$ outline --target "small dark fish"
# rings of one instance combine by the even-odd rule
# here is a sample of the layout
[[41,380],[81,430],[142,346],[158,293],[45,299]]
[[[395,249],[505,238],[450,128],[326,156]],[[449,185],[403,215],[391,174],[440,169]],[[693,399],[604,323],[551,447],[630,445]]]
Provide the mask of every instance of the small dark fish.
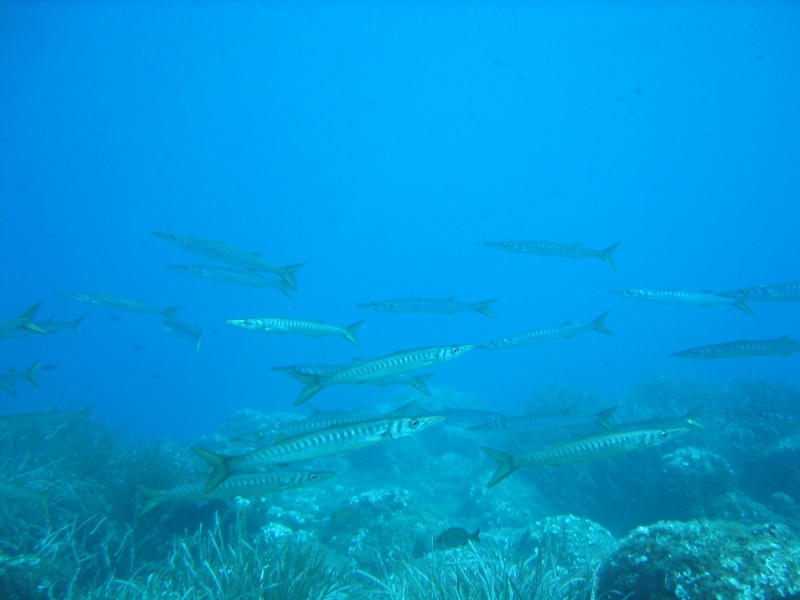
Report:
[[54,370],[58,368],[58,366],[57,365],[49,364],[45,364],[40,367],[43,370]]
[[347,506],[336,511],[331,517],[331,521],[340,522],[346,522],[351,520],[357,516],[357,512]]
[[151,374],[148,376],[152,379],[159,379],[160,377],[160,375],[155,374]]
[[434,548],[439,549],[453,548],[466,546],[471,541],[476,543],[480,543],[479,534],[481,529],[476,529],[472,534],[463,528],[451,527],[439,535],[434,541]]

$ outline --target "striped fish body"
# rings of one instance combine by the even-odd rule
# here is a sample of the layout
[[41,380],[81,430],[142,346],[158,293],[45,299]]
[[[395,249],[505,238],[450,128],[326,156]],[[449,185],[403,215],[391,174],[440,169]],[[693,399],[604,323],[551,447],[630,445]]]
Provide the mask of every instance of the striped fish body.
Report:
[[292,437],[309,433],[346,425],[369,421],[375,421],[390,418],[402,417],[409,411],[416,401],[412,401],[389,413],[383,414],[372,414],[357,412],[342,412],[317,416],[312,416],[303,420],[277,424],[271,431],[286,437]]
[[483,424],[512,417],[509,415],[490,411],[475,409],[461,409],[445,408],[445,410],[439,412],[439,414],[446,415],[448,423],[453,422],[462,422],[467,423],[471,422]]
[[616,270],[612,258],[613,253],[618,246],[618,242],[607,248],[602,250],[591,249],[580,243],[568,244],[548,241],[526,240],[519,240],[515,241],[493,242],[484,243],[487,246],[507,251],[544,256],[553,256],[577,259],[588,258],[599,258],[608,264],[612,269]]
[[164,502],[173,501],[206,501],[216,499],[225,499],[234,497],[259,496],[316,485],[339,475],[337,473],[320,471],[279,471],[281,472],[244,474],[231,476],[209,493],[204,492],[205,482],[192,483],[166,490],[161,490],[142,485],[138,486],[148,499],[139,512],[138,517],[145,515]]
[[480,347],[482,349],[504,349],[535,344],[559,339],[568,338],[587,331],[596,331],[610,335],[614,334],[603,324],[610,311],[607,311],[591,322],[582,324],[573,324],[569,321],[559,326],[548,328],[538,329],[504,338],[500,338]]
[[360,321],[348,327],[339,327],[325,324],[321,320],[311,321],[283,318],[260,318],[254,319],[227,320],[225,324],[255,332],[302,335],[316,338],[323,336],[341,336],[360,348],[358,341],[355,337],[355,333],[364,321]]
[[167,268],[177,272],[203,279],[224,283],[256,287],[269,287],[276,288],[293,300],[292,288],[283,280],[276,280],[265,277],[254,271],[243,271],[227,267],[192,265],[167,265]]
[[794,340],[787,335],[771,340],[741,340],[734,342],[710,345],[674,353],[670,356],[683,358],[704,359],[731,358],[743,358],[773,355],[789,355],[800,351],[800,341]]
[[613,424],[613,430],[617,432],[665,429],[667,430],[694,427],[700,429],[708,429],[696,419],[702,411],[702,406],[682,417],[662,419],[662,418],[633,422]]
[[146,314],[150,313],[155,314],[159,314],[169,319],[174,318],[174,314],[179,310],[179,307],[173,307],[163,308],[152,305],[145,301],[104,294],[94,294],[75,292],[56,292],[62,296],[68,298],[74,301],[115,310],[123,310],[133,312]]
[[197,354],[198,354],[202,336],[202,329],[199,328],[175,319],[168,319],[163,322],[163,324],[166,330],[183,339],[190,341],[194,346]]
[[568,411],[554,414],[530,414],[494,420],[469,428],[473,430],[487,429],[492,430],[545,430],[594,423],[611,430],[612,428],[607,419],[616,411],[616,407],[592,415],[572,414]]
[[452,315],[458,312],[464,312],[475,311],[491,318],[495,318],[488,308],[498,300],[494,299],[475,303],[459,302],[452,297],[444,299],[406,298],[400,299],[376,301],[357,305],[357,307],[381,312],[400,313],[443,313]]
[[280,266],[265,260],[257,253],[240,250],[232,247],[222,242],[213,241],[195,237],[172,233],[154,232],[152,234],[185,250],[213,260],[249,270],[265,272],[278,275],[290,285],[292,289],[297,290],[293,274],[306,263],[288,266]]
[[742,300],[713,294],[708,292],[698,292],[669,289],[665,290],[655,289],[621,289],[619,290],[611,290],[610,293],[623,297],[642,301],[673,304],[701,306],[729,305],[751,313],[753,312]]
[[204,489],[207,493],[214,489],[232,473],[253,471],[269,465],[284,465],[348,452],[395,439],[401,438],[423,430],[443,420],[443,416],[430,416],[426,417],[410,417],[388,418],[345,425],[289,438],[242,455],[227,457],[215,454],[198,448],[193,448],[214,469]]
[[790,283],[773,284],[735,290],[718,294],[718,295],[742,301],[800,301],[800,282],[788,282]]
[[311,364],[307,365],[285,366],[271,367],[271,369],[291,376],[303,382],[302,375],[320,376],[327,375],[349,368],[351,365],[346,364],[342,365]]
[[322,376],[302,375],[297,377],[308,384],[295,402],[296,405],[303,403],[324,387],[344,384],[365,383],[425,368],[451,360],[474,348],[474,345],[454,345],[452,346],[437,346],[405,351],[399,351],[393,354],[362,362],[350,366],[346,369]]
[[27,500],[40,502],[46,505],[46,496],[24,486],[8,481],[0,481],[0,499],[11,500]]
[[635,450],[646,448],[664,443],[688,431],[687,427],[675,429],[644,430],[627,432],[616,432],[579,439],[574,441],[557,444],[545,449],[522,455],[511,455],[489,448],[481,447],[486,453],[500,464],[489,483],[489,487],[495,485],[519,468],[530,467],[553,466],[612,457]]
[[[382,386],[395,385],[407,385],[413,387],[427,396],[431,396],[425,382],[436,374],[434,373],[417,376],[413,376],[406,374],[401,374],[393,375],[363,382],[363,383]],[[288,374],[301,382],[305,381],[303,375],[319,376],[328,375],[348,368],[353,365],[301,365],[299,366],[273,367],[271,369]]]
[[74,412],[57,412],[53,411],[32,413],[22,413],[0,416],[0,429],[13,430],[38,429],[61,424],[73,422],[90,423],[89,414],[91,404],[78,411]]

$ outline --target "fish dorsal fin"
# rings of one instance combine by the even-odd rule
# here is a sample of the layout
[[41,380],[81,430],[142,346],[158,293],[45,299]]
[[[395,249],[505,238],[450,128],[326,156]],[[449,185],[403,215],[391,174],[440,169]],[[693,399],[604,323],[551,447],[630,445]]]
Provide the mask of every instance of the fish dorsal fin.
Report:
[[358,358],[359,357],[351,357],[351,363],[354,365],[358,365],[367,362],[366,360]]
[[13,365],[9,368],[8,372],[12,372],[14,371],[14,367]]
[[571,414],[571,408],[568,407],[560,412],[559,414],[565,415],[570,414]]
[[572,324],[571,320],[567,319],[564,323],[563,322],[561,326],[568,326]]
[[312,322],[317,323],[323,324],[324,323],[324,319],[321,317],[315,319],[313,319]]
[[312,405],[307,405],[308,409],[311,411],[312,415],[321,413],[320,409],[319,409]]
[[702,290],[702,293],[707,294],[712,294],[713,292],[713,290],[711,289],[705,289],[707,290]]
[[791,340],[790,334],[786,334],[775,339],[778,340]]
[[250,252],[250,254],[255,257],[260,258],[261,256],[260,252],[254,252],[256,251]]

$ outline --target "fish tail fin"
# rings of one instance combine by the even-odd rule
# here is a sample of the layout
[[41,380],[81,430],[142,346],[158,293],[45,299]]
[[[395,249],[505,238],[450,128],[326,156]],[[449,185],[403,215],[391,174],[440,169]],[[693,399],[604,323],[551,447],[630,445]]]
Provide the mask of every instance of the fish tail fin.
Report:
[[22,321],[19,328],[29,330],[38,333],[46,334],[47,332],[39,326],[32,322],[32,320],[36,315],[43,301],[39,301],[17,318]]
[[168,319],[174,319],[175,317],[175,313],[182,307],[169,307],[165,309],[164,310],[164,316]]
[[296,399],[293,406],[297,406],[305,402],[322,390],[322,386],[312,384],[308,384],[301,392],[297,399]]
[[500,464],[486,487],[492,487],[514,472],[519,467],[515,464],[513,455],[507,454],[497,450],[486,447],[481,447],[482,450],[494,460]]
[[488,317],[493,318],[497,318],[489,309],[498,299],[493,299],[485,301],[476,303],[474,310],[479,313]]
[[286,266],[282,268],[280,275],[285,282],[295,291],[297,291],[296,281],[293,276],[295,272],[307,264],[308,263],[298,263],[300,264]]
[[616,269],[612,256],[614,252],[617,248],[621,242],[618,242],[605,249],[600,251],[598,255],[612,270],[616,271]]
[[609,335],[613,335],[612,331],[605,326],[605,320],[608,315],[611,311],[606,311],[594,320],[591,324],[592,328],[597,331]]
[[35,376],[36,371],[41,365],[43,361],[38,361],[26,370],[26,379],[31,383],[37,387],[41,387],[40,386]]
[[82,322],[88,315],[88,313],[80,317],[69,323],[70,327],[69,328],[73,330],[76,334],[81,335],[82,335],[78,327]]
[[705,405],[701,405],[695,409],[691,412],[685,417],[685,422],[690,425],[700,429],[707,430],[707,427],[698,421],[697,418],[702,411]]
[[437,373],[429,373],[421,375],[412,377],[413,387],[428,397],[432,396],[426,385],[426,381],[432,377]]
[[226,480],[231,474],[227,468],[227,461],[229,457],[221,455],[196,447],[191,447],[212,469],[209,479],[204,488],[204,493],[209,493]]
[[594,415],[596,424],[610,431],[614,431],[613,426],[608,422],[608,418],[617,410],[616,406],[609,409],[599,412]]
[[163,491],[160,489],[148,486],[137,484],[138,489],[144,494],[147,500],[142,506],[136,517],[140,518],[150,512],[162,503],[163,499],[160,497]]
[[289,299],[294,300],[294,295],[292,291],[292,287],[285,280],[281,280],[278,284],[277,288],[289,298]]
[[744,301],[740,300],[734,303],[733,306],[750,314],[755,314],[753,310],[744,302]]
[[360,345],[355,336],[355,332],[358,330],[365,320],[361,320],[345,328],[344,329],[344,337],[349,341],[355,345],[356,347],[360,348]]
[[480,529],[476,529],[473,533],[469,534],[468,538],[472,541],[476,543],[480,543]]

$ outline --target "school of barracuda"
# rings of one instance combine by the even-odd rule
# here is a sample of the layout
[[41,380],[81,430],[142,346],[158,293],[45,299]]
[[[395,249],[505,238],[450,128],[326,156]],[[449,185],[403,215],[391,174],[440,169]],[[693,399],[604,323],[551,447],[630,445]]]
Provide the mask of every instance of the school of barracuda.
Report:
[[[574,414],[567,409],[560,413],[511,415],[482,410],[445,409],[433,415],[411,402],[389,413],[377,414],[359,411],[323,413],[315,409],[307,419],[276,424],[232,440],[251,448],[239,454],[223,455],[198,446],[193,449],[212,468],[207,480],[190,482],[167,491],[140,484],[143,502],[138,515],[144,516],[166,502],[256,496],[322,484],[338,476],[335,472],[307,470],[274,470],[311,463],[318,458],[345,453],[409,437],[435,426],[466,424],[475,436],[487,432],[554,430],[575,426],[597,426],[597,434],[569,440],[523,454],[512,454],[495,448],[481,447],[499,465],[486,484],[492,487],[519,469],[597,460],[670,442],[692,429],[706,429],[698,419],[702,406],[683,416],[624,423],[611,422],[616,406],[594,414]],[[270,367],[291,376],[304,385],[293,404],[300,405],[331,385],[406,385],[429,397],[426,381],[436,373],[412,374],[427,368],[438,367],[473,350],[509,349],[565,338],[592,331],[614,335],[605,323],[609,310],[591,321],[577,324],[570,322],[526,331],[484,343],[448,344],[403,350],[365,360],[356,359],[350,364],[316,364]],[[155,236],[186,251],[227,265],[165,265],[169,270],[215,282],[277,289],[291,299],[298,290],[294,275],[305,263],[279,267],[258,255],[222,243],[182,234],[153,232]],[[613,294],[640,301],[701,306],[728,305],[753,314],[746,302],[800,301],[800,281],[751,287],[720,293],[646,288],[611,290]],[[224,324],[253,332],[310,336],[339,336],[360,348],[356,333],[364,320],[345,326],[328,325],[319,320],[286,319],[267,315],[249,316],[233,315]],[[69,300],[104,308],[162,315],[166,330],[191,342],[198,353],[203,330],[175,319],[179,307],[164,308],[139,300],[103,293],[55,292]],[[800,351],[800,343],[786,335],[776,339],[731,341],[675,352],[674,357],[701,359],[786,355]],[[448,298],[409,298],[368,301],[356,307],[379,312],[452,314],[473,311],[495,319],[490,309],[498,299],[469,302]],[[509,240],[484,244],[493,248],[525,254],[573,258],[598,258],[616,271],[612,256],[620,242],[598,251],[584,246],[537,240]],[[34,320],[41,307],[41,301],[16,317],[0,322],[0,338],[51,335],[68,329],[76,332],[86,314],[72,321]],[[19,413],[0,417],[1,430],[33,430],[74,421],[89,422],[88,407],[76,412]],[[0,499],[39,501],[48,510],[47,496],[9,480],[0,480]],[[39,387],[36,375],[40,360],[26,369],[0,372],[0,388],[14,396],[16,384],[25,381]],[[451,527],[438,538],[436,543],[453,546],[479,540],[478,534]],[[800,420],[797,414],[765,410],[744,416],[757,419]]]

